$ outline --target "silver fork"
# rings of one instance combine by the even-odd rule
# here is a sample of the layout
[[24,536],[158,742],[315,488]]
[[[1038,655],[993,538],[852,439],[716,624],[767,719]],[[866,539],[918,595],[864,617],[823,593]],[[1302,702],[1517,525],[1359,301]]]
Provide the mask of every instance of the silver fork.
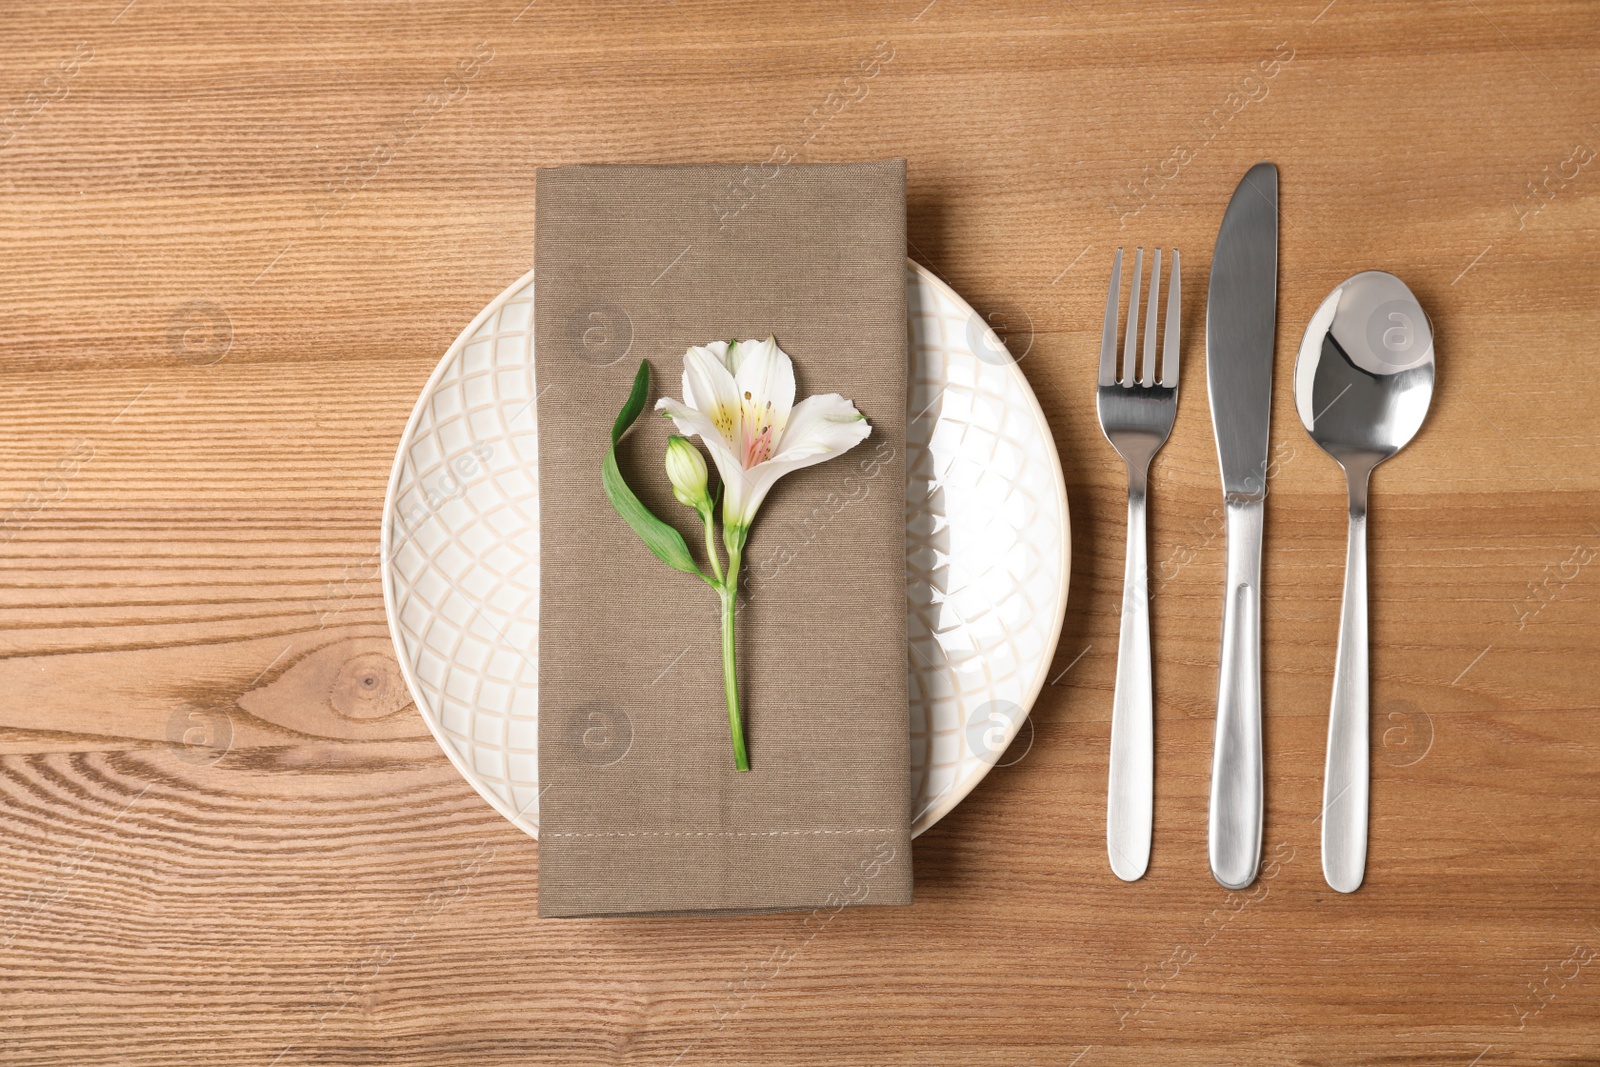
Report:
[[1144,326],[1142,359],[1135,375],[1143,248],[1136,249],[1120,377],[1116,366],[1122,248],[1116,249],[1104,321],[1097,390],[1097,408],[1103,433],[1127,465],[1129,483],[1126,561],[1112,721],[1108,790],[1107,841],[1110,864],[1117,877],[1130,882],[1143,876],[1148,866],[1153,812],[1153,695],[1148,602],[1146,507],[1149,465],[1173,428],[1177,405],[1181,288],[1179,252],[1173,249],[1159,384],[1155,374],[1161,249],[1155,250]]

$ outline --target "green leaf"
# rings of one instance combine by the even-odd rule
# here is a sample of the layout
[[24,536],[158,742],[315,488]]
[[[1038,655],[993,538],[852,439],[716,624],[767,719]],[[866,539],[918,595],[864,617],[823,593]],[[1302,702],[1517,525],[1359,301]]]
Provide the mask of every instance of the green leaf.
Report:
[[654,516],[630,488],[621,473],[616,460],[616,445],[644,410],[649,388],[649,365],[642,360],[630,393],[614,422],[611,435],[612,443],[603,464],[602,482],[604,490],[613,507],[658,559],[677,570],[696,575],[711,582],[696,565],[684,540],[677,530]]
[[629,395],[613,424],[611,436],[613,448],[641,414],[647,401],[650,377],[648,364],[642,359]]

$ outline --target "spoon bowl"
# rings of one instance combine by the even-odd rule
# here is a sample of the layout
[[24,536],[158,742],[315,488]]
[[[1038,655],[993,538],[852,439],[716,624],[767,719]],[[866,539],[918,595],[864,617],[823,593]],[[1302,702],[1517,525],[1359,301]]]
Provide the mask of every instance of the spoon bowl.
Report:
[[1434,377],[1433,338],[1430,323],[1410,289],[1398,278],[1382,271],[1365,271],[1338,285],[1312,316],[1295,367],[1295,402],[1301,421],[1314,441],[1343,465],[1371,468],[1406,445],[1420,428],[1430,402]]
[[1322,818],[1322,865],[1328,885],[1341,892],[1354,892],[1364,878],[1368,825],[1369,773],[1369,693],[1366,556],[1367,487],[1372,469],[1407,445],[1421,427],[1431,399],[1435,367],[1431,325],[1416,298],[1402,280],[1385,272],[1367,271],[1345,280],[1326,298],[1313,315],[1300,348],[1294,375],[1296,408],[1309,435],[1344,468],[1348,481],[1349,527],[1344,595],[1331,709]]

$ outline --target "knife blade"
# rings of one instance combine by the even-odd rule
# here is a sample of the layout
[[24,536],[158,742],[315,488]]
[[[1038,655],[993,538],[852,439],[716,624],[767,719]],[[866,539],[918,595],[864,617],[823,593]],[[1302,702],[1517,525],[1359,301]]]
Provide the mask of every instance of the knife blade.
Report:
[[1278,230],[1278,172],[1271,162],[1253,165],[1237,186],[1219,228],[1209,279],[1206,334],[1207,389],[1224,489],[1227,565],[1209,815],[1209,859],[1214,878],[1227,889],[1242,889],[1255,879],[1260,860],[1263,805],[1263,774],[1261,741],[1260,574],[1276,317]]

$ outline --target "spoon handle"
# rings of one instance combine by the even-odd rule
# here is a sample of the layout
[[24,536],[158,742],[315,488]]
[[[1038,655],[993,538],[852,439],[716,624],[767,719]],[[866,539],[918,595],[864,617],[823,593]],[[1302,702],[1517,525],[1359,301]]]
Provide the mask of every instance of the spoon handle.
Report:
[[1148,596],[1146,505],[1147,479],[1144,473],[1130,466],[1126,561],[1112,718],[1108,783],[1107,841],[1110,864],[1116,876],[1125,881],[1135,881],[1146,873],[1151,845],[1153,809],[1153,698]]
[[1214,878],[1227,889],[1241,889],[1254,881],[1259,866],[1263,811],[1263,779],[1261,725],[1260,579],[1264,500],[1229,500],[1226,505],[1227,572],[1209,813],[1209,859]]
[[1324,788],[1322,838],[1322,865],[1327,884],[1338,892],[1354,892],[1363,882],[1368,832],[1369,780],[1369,651],[1365,508],[1351,507],[1341,622],[1331,705]]

